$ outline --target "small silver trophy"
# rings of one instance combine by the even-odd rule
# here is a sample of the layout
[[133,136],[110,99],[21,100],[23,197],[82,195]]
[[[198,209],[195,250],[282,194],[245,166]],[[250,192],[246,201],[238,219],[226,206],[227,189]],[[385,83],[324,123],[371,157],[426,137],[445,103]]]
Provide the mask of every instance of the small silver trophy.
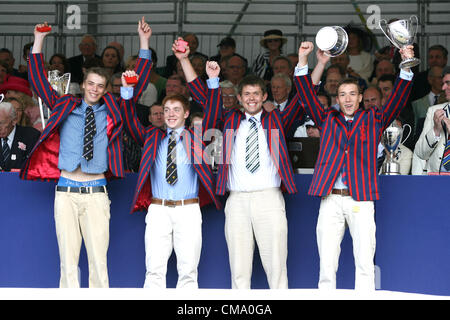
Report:
[[328,26],[320,29],[316,35],[315,41],[318,47],[327,55],[331,57],[339,56],[341,54],[346,50],[348,43],[348,36],[346,32],[342,27],[338,26]]
[[52,71],[48,71],[48,80],[53,89],[57,91],[60,96],[67,94],[69,89],[71,77],[71,73],[66,73],[60,76],[59,75],[59,71],[57,70],[50,70]]
[[403,132],[403,128],[394,121],[390,126],[386,128],[382,135],[382,143],[385,149],[386,153],[386,160],[382,166],[382,175],[400,175],[400,165],[395,159],[396,155],[396,151],[402,140]]
[[[388,24],[383,18],[379,22],[379,27],[381,30],[390,41],[393,45],[400,49],[408,45],[412,45],[417,31],[418,25],[418,20],[417,16],[413,15],[408,19],[396,20]],[[414,57],[413,58],[409,58],[402,61],[399,66],[401,68],[410,68],[416,66],[420,64],[420,60]],[[383,29],[382,25],[386,25],[386,31]]]

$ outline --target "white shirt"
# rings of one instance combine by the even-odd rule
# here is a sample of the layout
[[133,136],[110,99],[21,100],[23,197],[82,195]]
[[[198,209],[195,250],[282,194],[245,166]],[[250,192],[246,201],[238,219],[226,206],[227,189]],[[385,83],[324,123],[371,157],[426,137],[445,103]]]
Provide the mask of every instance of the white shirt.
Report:
[[[10,150],[12,149],[12,145],[14,138],[16,129],[15,125],[10,133],[7,138],[7,142],[10,149]],[[3,144],[3,138],[2,138],[0,143]]]
[[285,108],[287,104],[288,100],[287,98],[284,102],[280,103],[277,103],[274,99],[273,104],[276,106],[280,106],[278,107],[280,112],[282,112]]
[[245,113],[246,119],[242,120],[236,134],[234,144],[231,155],[227,188],[231,191],[236,191],[245,192],[262,190],[281,186],[281,179],[271,157],[267,142],[266,134],[260,122],[262,111],[253,116],[257,121],[259,155],[260,167],[253,173],[247,170],[245,160],[246,142],[246,138],[249,132],[250,124],[248,119],[252,116]]
[[434,94],[431,90],[430,93],[428,95],[429,105],[431,106],[437,104],[436,102],[435,104],[435,96],[438,96],[439,99],[439,95],[438,94]]

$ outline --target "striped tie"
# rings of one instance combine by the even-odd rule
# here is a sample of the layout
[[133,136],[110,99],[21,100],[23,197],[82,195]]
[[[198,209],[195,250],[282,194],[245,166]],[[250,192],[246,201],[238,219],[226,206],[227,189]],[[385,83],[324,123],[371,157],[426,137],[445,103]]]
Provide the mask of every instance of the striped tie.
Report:
[[443,161],[443,165],[447,171],[450,171],[450,137],[447,141],[444,151]]
[[177,176],[176,152],[176,135],[175,131],[171,131],[169,139],[167,155],[166,180],[170,185],[174,185],[177,181],[178,177]]
[[[347,187],[348,185],[348,179],[347,181],[348,175],[348,169],[346,159],[344,159],[344,163],[342,171],[342,181]],[[347,120],[346,124],[347,124],[348,133],[350,133],[350,132],[352,128],[352,120]]]
[[4,168],[6,164],[9,159],[10,155],[10,150],[9,146],[7,142],[7,138],[3,138],[2,149],[2,156],[1,167]]
[[93,158],[93,154],[94,145],[93,141],[96,133],[96,127],[94,114],[93,110],[91,106],[88,106],[86,109],[85,119],[84,140],[83,149],[83,153],[82,157],[89,161]]
[[254,117],[251,117],[249,120],[251,124],[248,135],[246,139],[246,158],[245,156],[246,163],[246,167],[252,174],[258,169],[260,165],[259,158],[259,151],[258,134],[258,130],[256,121]]

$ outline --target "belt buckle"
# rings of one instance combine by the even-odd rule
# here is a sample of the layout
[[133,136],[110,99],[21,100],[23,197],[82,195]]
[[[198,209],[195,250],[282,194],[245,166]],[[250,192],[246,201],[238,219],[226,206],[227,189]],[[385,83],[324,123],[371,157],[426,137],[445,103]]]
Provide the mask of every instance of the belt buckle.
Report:
[[89,187],[82,186],[80,187],[79,188],[79,193],[82,194],[88,194],[89,192]]
[[172,208],[176,207],[176,201],[172,200],[164,200],[164,205]]

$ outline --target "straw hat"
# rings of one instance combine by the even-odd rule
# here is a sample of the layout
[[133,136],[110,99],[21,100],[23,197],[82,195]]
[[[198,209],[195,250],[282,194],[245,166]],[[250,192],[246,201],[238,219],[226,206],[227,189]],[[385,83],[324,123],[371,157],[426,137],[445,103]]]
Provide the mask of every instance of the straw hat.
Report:
[[281,30],[276,29],[272,29],[264,32],[264,36],[261,40],[260,38],[260,45],[264,47],[266,47],[265,42],[266,40],[273,39],[280,39],[283,45],[287,42],[287,38],[283,36],[283,34]]

